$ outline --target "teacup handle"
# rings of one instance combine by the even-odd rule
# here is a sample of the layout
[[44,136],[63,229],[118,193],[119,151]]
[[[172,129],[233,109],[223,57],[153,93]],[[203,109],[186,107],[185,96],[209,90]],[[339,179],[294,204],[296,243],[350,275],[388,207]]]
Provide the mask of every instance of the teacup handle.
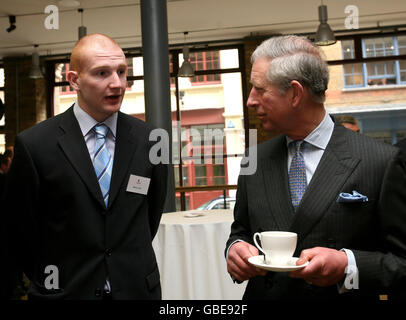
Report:
[[266,255],[266,253],[264,251],[259,245],[256,238],[257,238],[258,235],[261,241],[261,234],[258,232],[256,232],[253,237],[253,240],[256,246],[264,255],[265,257]]

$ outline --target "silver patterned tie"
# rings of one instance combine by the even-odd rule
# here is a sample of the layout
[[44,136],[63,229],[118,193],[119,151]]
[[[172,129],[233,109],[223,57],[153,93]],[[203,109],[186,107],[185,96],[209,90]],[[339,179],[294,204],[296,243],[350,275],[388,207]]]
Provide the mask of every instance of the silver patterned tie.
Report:
[[289,184],[292,204],[295,212],[297,208],[307,187],[306,173],[305,164],[304,160],[303,153],[305,143],[302,139],[297,141],[292,141],[291,144],[293,144],[295,149],[295,153],[292,159],[290,168],[289,173]]
[[94,158],[93,163],[98,181],[100,186],[103,197],[106,206],[107,208],[108,202],[109,193],[113,161],[113,160],[107,148],[106,141],[106,136],[108,132],[109,128],[104,124],[98,124],[94,126],[94,130],[96,134],[96,138]]

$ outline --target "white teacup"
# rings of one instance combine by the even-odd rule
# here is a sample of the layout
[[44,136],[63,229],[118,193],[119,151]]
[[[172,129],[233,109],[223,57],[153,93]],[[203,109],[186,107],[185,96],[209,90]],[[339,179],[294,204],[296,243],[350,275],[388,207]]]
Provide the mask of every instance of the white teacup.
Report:
[[[274,231],[265,231],[267,232],[255,233],[253,237],[254,242],[257,247],[265,256],[265,263],[275,265],[286,265],[292,257],[295,251],[297,243],[297,234],[292,232]],[[259,236],[262,246],[262,248],[257,242],[257,236]]]

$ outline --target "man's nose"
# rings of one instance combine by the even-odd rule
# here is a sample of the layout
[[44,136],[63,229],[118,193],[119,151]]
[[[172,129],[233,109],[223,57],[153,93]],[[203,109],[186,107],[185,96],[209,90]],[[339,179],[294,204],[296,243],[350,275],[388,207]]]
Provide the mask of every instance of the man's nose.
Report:
[[123,81],[122,77],[118,74],[114,72],[113,72],[110,78],[110,81],[109,86],[113,88],[123,87]]
[[256,88],[252,88],[249,95],[247,102],[247,106],[250,107],[255,107],[258,103],[257,95],[255,89]]

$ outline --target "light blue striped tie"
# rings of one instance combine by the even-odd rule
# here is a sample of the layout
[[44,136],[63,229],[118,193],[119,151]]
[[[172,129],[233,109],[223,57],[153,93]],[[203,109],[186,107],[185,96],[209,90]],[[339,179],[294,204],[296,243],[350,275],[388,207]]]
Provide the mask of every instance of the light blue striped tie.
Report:
[[297,208],[307,187],[306,173],[305,164],[304,160],[303,153],[305,142],[301,140],[291,142],[295,149],[295,153],[292,159],[290,168],[289,173],[289,182],[292,204],[294,208],[295,212]]
[[106,206],[107,208],[108,202],[109,193],[113,161],[113,160],[107,148],[106,141],[106,136],[108,132],[109,128],[105,124],[101,123],[94,126],[94,130],[96,134],[96,138],[94,158],[93,163],[98,181],[100,186],[103,197]]

